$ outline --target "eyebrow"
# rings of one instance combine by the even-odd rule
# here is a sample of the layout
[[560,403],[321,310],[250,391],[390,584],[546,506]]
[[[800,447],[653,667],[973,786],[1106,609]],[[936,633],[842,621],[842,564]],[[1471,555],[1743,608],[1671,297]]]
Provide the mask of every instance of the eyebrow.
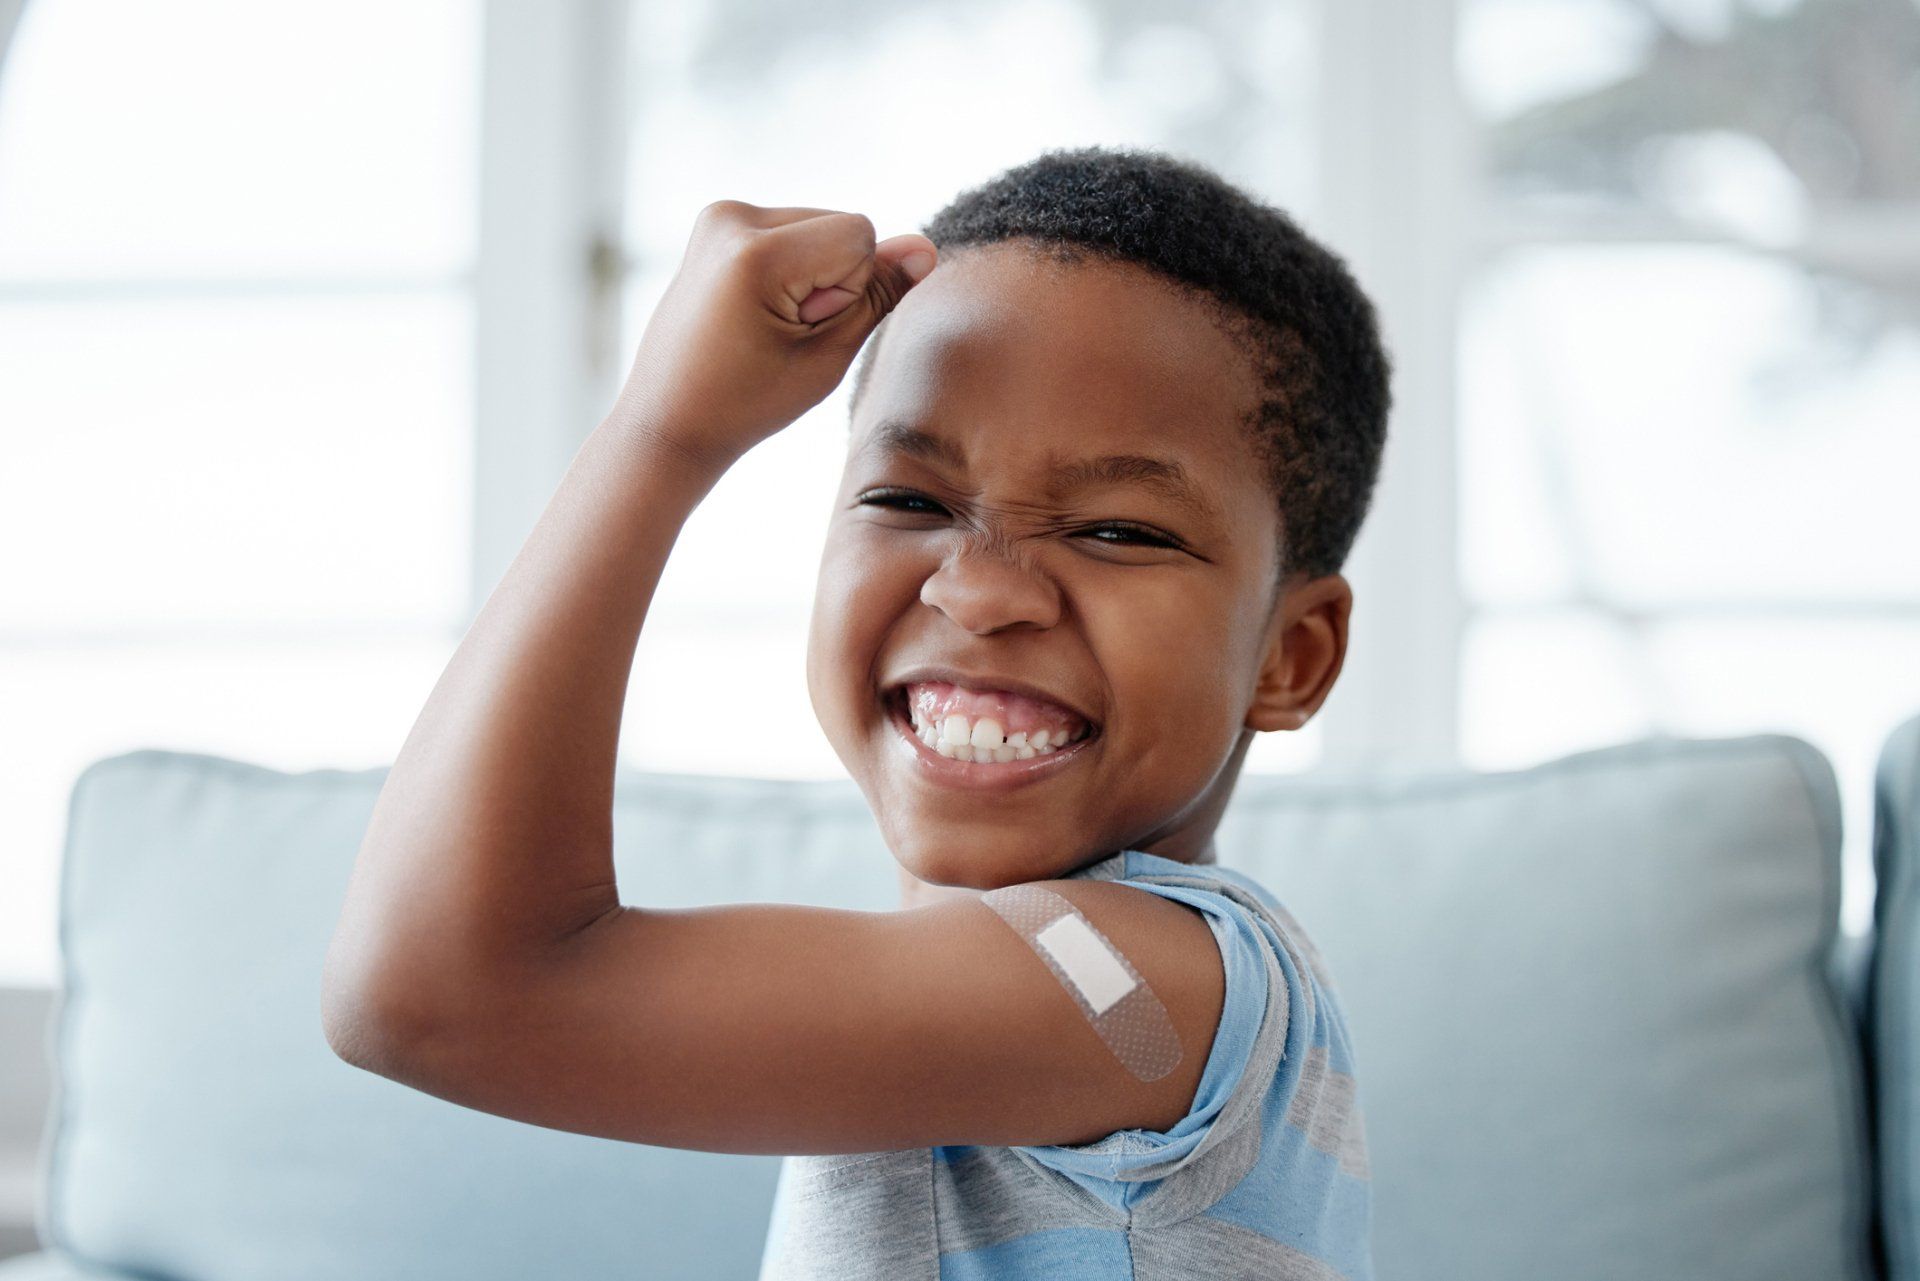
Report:
[[[1048,488],[1049,497],[1058,497],[1092,487],[1131,485],[1147,489],[1203,518],[1218,519],[1218,510],[1202,493],[1181,464],[1173,460],[1134,454],[1109,454],[1095,457],[1053,462]],[[944,464],[955,470],[966,470],[967,460],[964,450],[953,440],[898,420],[884,420],[875,427],[868,440],[867,449],[901,454]]]

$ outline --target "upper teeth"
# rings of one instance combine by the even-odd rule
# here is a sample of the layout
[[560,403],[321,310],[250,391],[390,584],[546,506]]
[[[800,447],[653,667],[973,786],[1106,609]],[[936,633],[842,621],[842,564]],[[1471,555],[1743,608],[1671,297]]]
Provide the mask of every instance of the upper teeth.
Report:
[[983,716],[971,723],[965,715],[949,714],[937,726],[925,719],[917,707],[909,708],[916,734],[926,745],[944,756],[967,761],[1004,763],[1053,753],[1069,742],[1084,738],[1089,730],[1084,725],[1070,737],[1064,730],[1005,733],[1003,726],[991,716]]

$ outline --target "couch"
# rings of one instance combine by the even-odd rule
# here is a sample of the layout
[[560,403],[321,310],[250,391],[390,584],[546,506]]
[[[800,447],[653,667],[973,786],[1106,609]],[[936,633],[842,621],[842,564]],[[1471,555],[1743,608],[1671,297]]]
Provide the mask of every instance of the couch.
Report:
[[[1647,738],[1506,772],[1360,772],[1243,779],[1218,836],[1219,858],[1272,886],[1318,943],[1349,1012],[1375,1188],[1374,1258],[1382,1281],[1519,1281],[1645,1278],[1920,1281],[1920,1136],[1914,1121],[1920,783],[1920,717],[1887,739],[1876,778],[1874,931],[1863,939],[1840,931],[1840,808],[1833,770],[1822,753],[1797,737]],[[544,1129],[453,1105],[351,1067],[329,1051],[320,1024],[320,966],[384,770],[284,772],[206,755],[146,749],[94,763],[74,785],[60,891],[62,982],[44,1037],[56,1093],[41,1147],[37,1253],[0,1263],[0,1281],[162,1277],[168,1281],[487,1281],[536,1277],[753,1278],[780,1158],[657,1148]],[[622,772],[615,793],[616,860],[625,901],[656,906],[783,900],[881,911],[896,906],[892,863],[853,785]]]

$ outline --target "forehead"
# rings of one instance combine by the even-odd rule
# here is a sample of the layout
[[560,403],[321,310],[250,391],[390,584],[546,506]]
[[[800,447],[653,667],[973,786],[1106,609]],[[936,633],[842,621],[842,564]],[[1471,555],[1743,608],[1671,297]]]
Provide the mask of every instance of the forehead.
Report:
[[1061,265],[1014,245],[960,250],[908,294],[890,317],[863,390],[854,426],[854,453],[887,445],[931,456],[903,427],[952,441],[975,467],[983,451],[1002,461],[1017,455],[1051,473],[1075,460],[1110,454],[1174,458],[1204,476],[1209,488],[1248,476],[1250,451],[1242,421],[1259,400],[1258,383],[1243,351],[1221,327],[1208,306],[1140,267],[1097,261]]

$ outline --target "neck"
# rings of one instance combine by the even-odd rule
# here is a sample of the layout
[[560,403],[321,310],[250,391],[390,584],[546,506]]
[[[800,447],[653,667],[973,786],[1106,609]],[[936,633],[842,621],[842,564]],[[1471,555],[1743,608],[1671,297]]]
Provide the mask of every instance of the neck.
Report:
[[[906,910],[955,899],[978,897],[983,891],[972,887],[935,885],[922,881],[908,873],[904,867],[896,866],[897,880],[900,891],[900,908]],[[1181,860],[1196,865],[1217,865],[1217,850],[1214,839],[1210,836],[1194,858]]]
[[900,908],[904,910],[927,906],[947,900],[978,897],[983,891],[969,887],[933,885],[922,881],[908,873],[905,868],[896,866],[897,876],[900,889]]

